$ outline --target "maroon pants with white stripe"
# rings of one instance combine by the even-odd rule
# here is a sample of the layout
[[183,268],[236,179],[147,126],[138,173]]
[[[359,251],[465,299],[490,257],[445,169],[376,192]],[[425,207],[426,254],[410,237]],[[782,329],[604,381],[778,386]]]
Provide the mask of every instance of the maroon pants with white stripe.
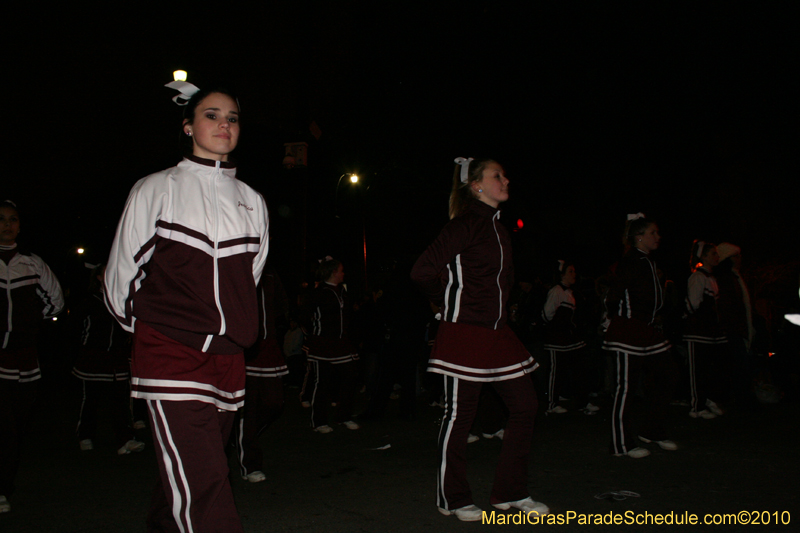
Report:
[[259,444],[259,435],[271,425],[280,415],[283,408],[283,383],[280,377],[268,378],[248,376],[246,380],[246,396],[244,408],[239,410],[239,422],[235,428],[238,457],[240,465],[240,472],[243,477],[256,471],[263,471],[263,453]]
[[[466,475],[466,450],[468,433],[476,415],[479,397],[484,383],[445,376],[445,392],[446,408],[439,436],[439,469],[437,477],[437,506],[451,511],[474,503]],[[504,434],[499,463],[497,467],[491,497],[491,504],[504,503],[528,498],[528,462],[538,401],[530,375],[491,383],[509,409],[509,418]]]
[[159,532],[204,533],[238,533],[243,531],[235,505],[228,477],[229,471],[225,449],[234,421],[235,411],[219,411],[214,404],[196,401],[171,401],[147,400],[160,475],[153,496],[151,507],[147,520],[147,531],[151,533]]
[[[676,370],[672,354],[668,351],[656,354],[643,356],[632,355],[616,351],[616,361],[617,385],[612,412],[612,454],[624,454],[637,447],[635,438],[637,434],[654,441],[667,440],[666,421],[668,410],[676,379]],[[636,401],[640,384],[643,400]]]

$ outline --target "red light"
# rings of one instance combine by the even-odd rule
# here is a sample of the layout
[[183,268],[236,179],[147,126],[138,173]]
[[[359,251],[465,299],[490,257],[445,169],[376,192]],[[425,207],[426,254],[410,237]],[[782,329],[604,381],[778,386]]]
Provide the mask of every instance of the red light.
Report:
[[522,229],[524,224],[523,223],[522,219],[518,219],[517,222],[517,227],[520,229]]
[[774,352],[769,352],[768,355],[768,357],[772,357],[774,354]]

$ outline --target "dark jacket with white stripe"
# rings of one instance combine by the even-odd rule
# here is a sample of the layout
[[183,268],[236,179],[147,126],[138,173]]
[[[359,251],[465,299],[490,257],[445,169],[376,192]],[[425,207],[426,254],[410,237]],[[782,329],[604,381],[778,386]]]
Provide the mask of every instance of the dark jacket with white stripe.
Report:
[[658,278],[656,264],[646,253],[632,246],[618,263],[606,301],[606,306],[610,322],[603,345],[603,349],[637,355],[648,355],[662,352],[670,349],[670,342],[665,339],[657,317],[664,304],[662,287]]
[[236,354],[255,342],[258,331],[256,289],[268,252],[268,219],[266,206],[262,196],[235,177],[235,167],[228,163],[189,157],[174,167],[142,179],[132,189],[118,227],[105,276],[107,305],[122,326],[132,333],[135,320],[140,320],[170,338],[197,350],[217,354]]
[[305,339],[303,349],[307,354],[309,360],[326,361],[335,364],[346,363],[359,358],[349,338],[348,332],[351,319],[351,313],[346,301],[346,290],[342,284],[335,286],[322,281],[313,292],[305,311],[304,322],[308,334]]
[[423,291],[430,300],[441,308],[441,319],[450,322],[482,326],[496,330],[504,327],[507,319],[506,305],[513,285],[513,267],[510,238],[505,228],[499,221],[500,211],[482,202],[473,201],[465,213],[451,220],[417,261],[411,272],[412,279]]

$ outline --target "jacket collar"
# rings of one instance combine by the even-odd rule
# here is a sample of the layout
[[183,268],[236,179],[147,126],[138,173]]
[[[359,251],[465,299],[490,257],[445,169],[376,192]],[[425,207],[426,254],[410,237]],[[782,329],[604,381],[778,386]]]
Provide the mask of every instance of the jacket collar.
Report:
[[500,215],[500,210],[478,200],[473,200],[470,205],[469,209],[480,215],[489,218],[495,218],[495,217],[499,219]]
[[200,165],[217,168],[218,163],[220,168],[225,169],[235,169],[236,165],[229,161],[225,162],[212,160],[207,159],[198,157],[193,155],[187,155],[186,159]]

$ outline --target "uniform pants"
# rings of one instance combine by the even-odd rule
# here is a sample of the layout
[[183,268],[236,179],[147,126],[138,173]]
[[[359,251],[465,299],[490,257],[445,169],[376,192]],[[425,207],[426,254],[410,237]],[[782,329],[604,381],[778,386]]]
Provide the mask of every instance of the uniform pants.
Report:
[[268,378],[248,376],[246,380],[246,394],[244,408],[239,410],[239,421],[235,428],[237,449],[241,475],[245,476],[256,471],[263,471],[263,453],[259,444],[259,437],[280,415],[283,408],[283,383],[281,377],[272,377]]
[[707,400],[722,401],[721,372],[720,356],[722,345],[687,341],[687,348],[689,356],[689,370],[691,401],[691,410],[698,412],[705,409]]
[[[656,441],[667,440],[666,421],[669,406],[674,388],[676,371],[674,362],[670,351],[644,356],[632,355],[616,351],[616,372],[617,384],[612,413],[612,454],[624,454],[637,447],[635,436],[640,435],[650,440]],[[644,397],[637,400],[640,384]]]
[[179,401],[147,400],[155,450],[158,461],[160,477],[156,485],[147,522],[147,533],[163,532],[198,533],[239,533],[243,532],[228,478],[229,471],[225,448],[234,422],[235,411],[219,411],[214,404],[196,401]]
[[0,495],[10,497],[14,491],[14,481],[19,467],[21,451],[21,442],[30,422],[38,390],[38,381],[21,383],[16,380],[10,380],[0,379]]
[[554,409],[559,403],[559,398],[565,391],[573,397],[582,408],[587,403],[589,390],[587,362],[588,349],[584,347],[576,350],[563,351],[548,350],[550,357],[550,368],[548,392],[548,411]]
[[317,428],[328,424],[328,412],[333,401],[337,404],[334,410],[334,421],[339,423],[351,420],[355,393],[357,374],[357,369],[355,361],[335,364],[326,361],[312,360],[308,363],[312,369],[312,374],[316,376],[312,390],[312,428]]
[[130,394],[130,388],[129,381],[92,381],[82,380],[83,397],[77,430],[79,440],[95,438],[97,423],[97,412],[101,404],[107,404],[110,408],[117,447],[121,447],[134,437],[134,433],[131,427]]
[[[439,466],[437,476],[437,507],[451,511],[474,503],[466,475],[466,456],[467,438],[477,411],[478,400],[484,383],[465,380],[446,375],[444,385],[446,405],[439,436]],[[509,409],[509,418],[506,426],[491,496],[491,504],[521,500],[529,496],[527,468],[538,401],[532,381],[529,376],[491,383]]]

